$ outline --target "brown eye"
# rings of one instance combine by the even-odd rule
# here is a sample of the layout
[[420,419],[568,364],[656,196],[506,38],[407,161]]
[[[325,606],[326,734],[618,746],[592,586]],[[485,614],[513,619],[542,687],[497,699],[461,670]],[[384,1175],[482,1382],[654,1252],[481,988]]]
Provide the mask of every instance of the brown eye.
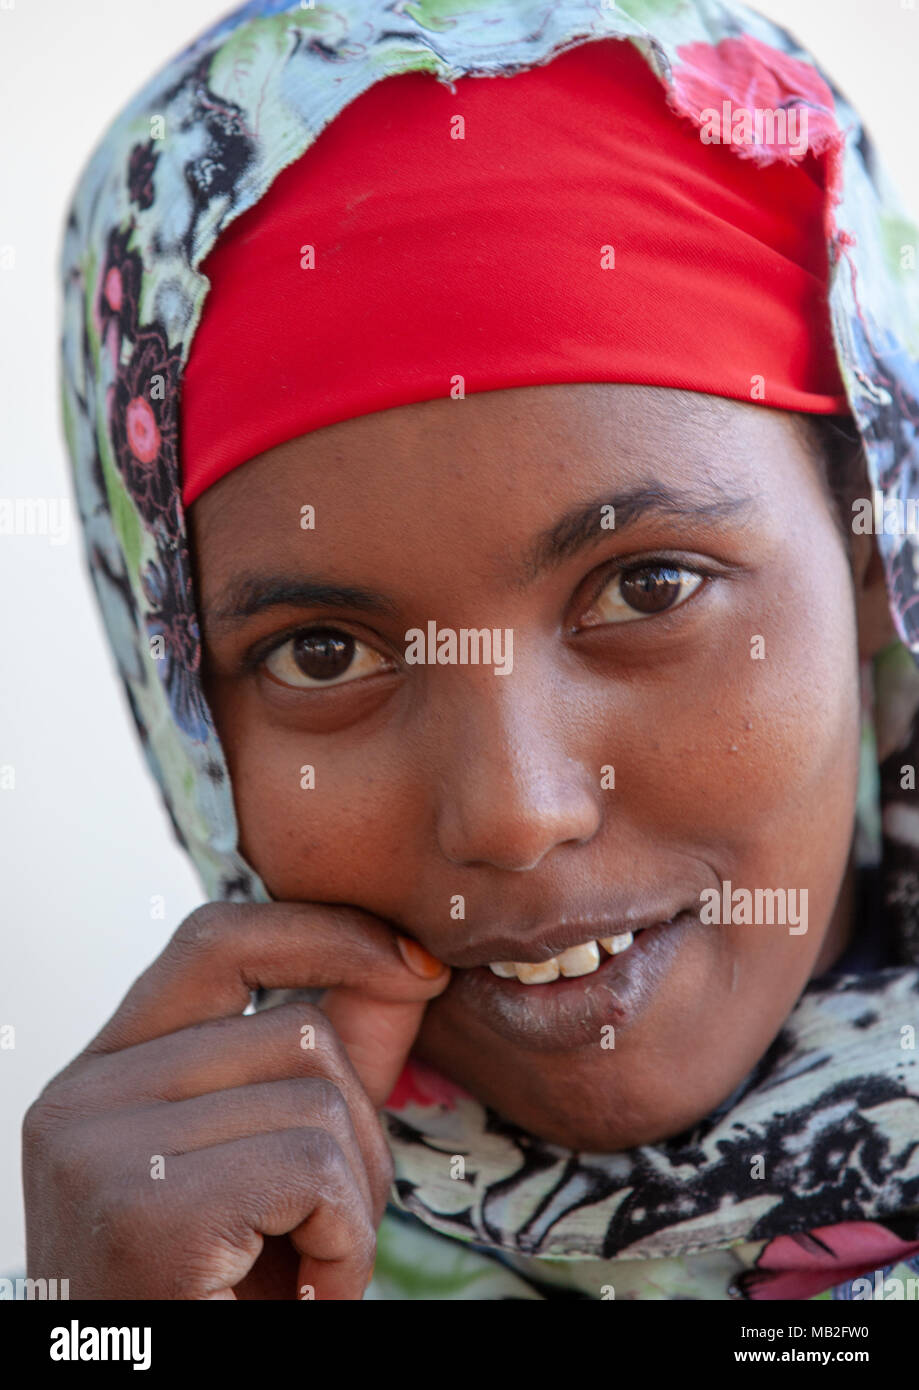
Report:
[[657,568],[631,571],[620,576],[620,594],[627,605],[642,613],[654,613],[663,611],[673,605],[683,590],[682,573],[677,568]]
[[619,623],[654,616],[680,605],[703,583],[703,575],[679,566],[661,563],[637,567],[615,574],[595,602],[583,621],[582,626],[597,626],[610,623]]
[[347,683],[392,667],[392,663],[368,645],[344,631],[330,628],[315,628],[301,632],[272,651],[265,660],[265,666],[272,677],[282,684],[303,689]]
[[305,675],[316,680],[327,681],[343,675],[347,670],[353,658],[355,643],[351,635],[333,630],[321,629],[312,631],[292,639],[292,658],[299,670]]

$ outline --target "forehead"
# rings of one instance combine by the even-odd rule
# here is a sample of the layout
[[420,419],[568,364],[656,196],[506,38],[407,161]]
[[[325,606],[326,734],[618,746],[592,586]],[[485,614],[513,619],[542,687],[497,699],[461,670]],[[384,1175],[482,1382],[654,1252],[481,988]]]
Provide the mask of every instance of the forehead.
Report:
[[[353,567],[391,554],[450,553],[473,563],[531,546],[535,537],[579,504],[614,493],[656,486],[691,495],[700,507],[739,496],[772,513],[789,502],[790,490],[813,487],[813,460],[792,414],[716,397],[662,388],[587,382],[476,393],[463,400],[437,399],[356,418],[287,442],[236,469],[200,497],[191,508],[194,545],[206,579],[229,576],[243,555],[305,565],[315,556],[347,558]],[[315,508],[315,526],[305,531],[300,524],[303,507]]]

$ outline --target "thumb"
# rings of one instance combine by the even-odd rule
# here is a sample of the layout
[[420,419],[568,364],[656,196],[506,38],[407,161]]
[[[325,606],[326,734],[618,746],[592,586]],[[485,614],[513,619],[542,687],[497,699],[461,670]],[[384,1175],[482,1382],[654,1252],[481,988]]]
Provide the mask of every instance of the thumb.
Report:
[[[376,1108],[380,1108],[389,1096],[404,1066],[419,1031],[428,1000],[402,1002],[374,998],[355,987],[338,986],[327,990],[320,1004],[342,1041],[367,1094]],[[434,982],[442,973],[444,989],[450,977],[449,969],[417,943],[402,937],[396,937],[403,957],[413,973]]]

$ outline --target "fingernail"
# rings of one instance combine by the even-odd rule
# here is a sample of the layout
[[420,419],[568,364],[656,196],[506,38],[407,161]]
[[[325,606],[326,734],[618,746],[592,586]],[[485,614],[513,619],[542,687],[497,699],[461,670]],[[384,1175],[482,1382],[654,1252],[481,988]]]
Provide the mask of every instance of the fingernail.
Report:
[[397,933],[396,938],[399,949],[406,964],[415,973],[424,978],[433,978],[441,973],[445,968],[443,963],[436,958],[418,943]]

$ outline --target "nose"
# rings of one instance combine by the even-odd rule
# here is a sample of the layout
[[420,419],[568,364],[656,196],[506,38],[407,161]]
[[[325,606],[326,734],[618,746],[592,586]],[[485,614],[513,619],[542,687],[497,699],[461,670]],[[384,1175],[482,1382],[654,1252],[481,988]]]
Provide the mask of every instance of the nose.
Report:
[[549,852],[563,844],[586,844],[596,833],[602,821],[600,762],[572,755],[571,743],[576,733],[560,712],[564,707],[544,682],[534,683],[522,670],[498,679],[488,673],[465,671],[469,686],[441,726],[446,733],[436,761],[442,771],[436,825],[438,841],[442,854],[457,866],[484,866],[519,871],[534,869]]

